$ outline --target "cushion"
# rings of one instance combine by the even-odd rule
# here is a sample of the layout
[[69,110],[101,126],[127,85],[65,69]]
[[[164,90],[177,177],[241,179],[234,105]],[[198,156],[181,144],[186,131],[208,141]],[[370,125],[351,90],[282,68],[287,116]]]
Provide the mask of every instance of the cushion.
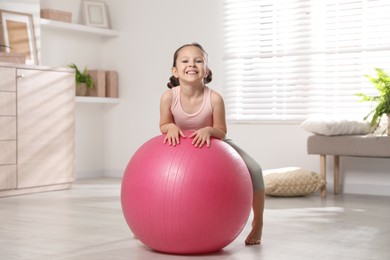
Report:
[[370,122],[361,120],[350,119],[334,118],[323,118],[319,117],[315,118],[313,117],[307,119],[300,125],[305,131],[316,134],[321,135],[329,136],[338,135],[365,135],[370,133],[374,131],[375,127],[371,126]]
[[265,194],[271,196],[285,197],[300,196],[305,196],[317,191],[325,184],[318,174],[308,170],[297,167],[284,167],[286,168],[272,169],[263,171],[265,188]]

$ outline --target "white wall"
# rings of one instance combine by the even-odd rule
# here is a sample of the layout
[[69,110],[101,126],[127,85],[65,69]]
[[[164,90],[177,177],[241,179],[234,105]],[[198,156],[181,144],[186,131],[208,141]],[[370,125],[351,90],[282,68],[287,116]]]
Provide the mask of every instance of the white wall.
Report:
[[[223,92],[223,33],[222,0],[200,0],[196,1],[180,0],[159,1],[153,0],[136,1],[106,0],[113,29],[122,32],[120,37],[108,40],[76,34],[65,34],[47,30],[42,33],[42,59],[47,65],[62,66],[72,62],[92,68],[113,69],[118,70],[121,102],[117,105],[77,104],[76,170],[78,177],[96,175],[121,176],[131,156],[145,141],[159,133],[158,125],[159,115],[159,99],[166,86],[170,73],[173,52],[182,44],[196,41],[202,44],[209,53],[214,78],[210,86],[219,91]],[[319,172],[319,157],[306,154],[306,139],[309,134],[305,132],[296,124],[275,124],[229,124],[229,136],[256,158],[265,169],[293,166],[300,166]],[[352,193],[390,195],[390,159],[347,158],[341,157],[341,170],[345,183],[343,192]],[[80,0],[40,0],[43,6],[75,12],[77,18],[73,21],[79,21]],[[329,157],[328,164],[328,185],[331,191],[333,162]]]

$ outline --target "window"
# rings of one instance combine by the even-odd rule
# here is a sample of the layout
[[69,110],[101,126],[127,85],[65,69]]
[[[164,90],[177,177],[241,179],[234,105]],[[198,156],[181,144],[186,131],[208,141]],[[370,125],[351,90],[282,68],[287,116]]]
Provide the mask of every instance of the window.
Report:
[[358,103],[357,91],[375,95],[375,89],[363,75],[367,74],[374,75],[374,68],[378,67],[390,71],[390,0],[263,0],[224,0],[224,70],[225,74],[224,91],[228,121],[302,121],[308,117],[320,114],[366,116],[370,110],[370,103]]

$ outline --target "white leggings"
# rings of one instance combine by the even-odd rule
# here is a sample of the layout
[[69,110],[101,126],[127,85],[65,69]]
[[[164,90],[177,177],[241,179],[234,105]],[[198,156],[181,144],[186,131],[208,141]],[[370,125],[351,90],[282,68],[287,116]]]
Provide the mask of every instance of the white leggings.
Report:
[[224,141],[230,145],[233,149],[235,149],[242,158],[246,165],[250,174],[252,182],[254,192],[259,191],[263,191],[264,189],[264,182],[263,177],[262,170],[260,166],[251,156],[238,146],[230,139],[225,139]]

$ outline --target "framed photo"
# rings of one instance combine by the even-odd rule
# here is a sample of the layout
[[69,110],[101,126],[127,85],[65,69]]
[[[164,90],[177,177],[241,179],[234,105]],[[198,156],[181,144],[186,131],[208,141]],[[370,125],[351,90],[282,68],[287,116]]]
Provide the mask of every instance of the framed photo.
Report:
[[21,13],[4,10],[0,10],[0,35],[0,39],[1,51],[8,53],[20,54],[25,55],[26,59],[25,58],[26,64],[37,65],[38,63],[36,43],[35,36],[33,20],[32,14]]
[[84,23],[89,26],[99,27],[104,28],[109,28],[108,14],[107,12],[106,3],[103,1],[87,0],[83,0],[83,9]]

